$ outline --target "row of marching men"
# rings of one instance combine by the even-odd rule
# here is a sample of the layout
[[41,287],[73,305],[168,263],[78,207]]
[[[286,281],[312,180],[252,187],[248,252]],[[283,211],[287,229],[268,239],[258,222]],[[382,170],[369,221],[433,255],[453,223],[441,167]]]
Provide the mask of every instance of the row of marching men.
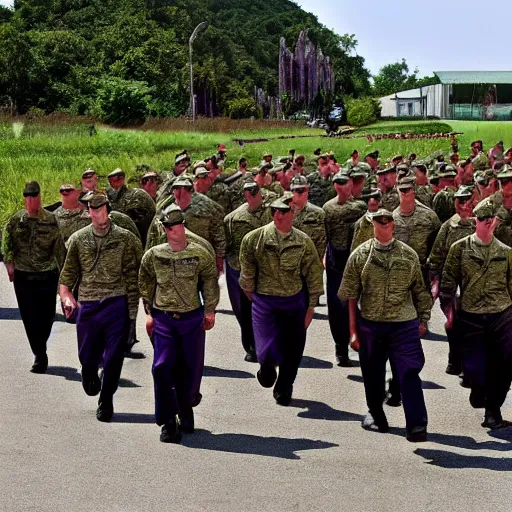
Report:
[[[497,175],[502,190],[479,205],[487,215],[472,214],[476,196],[470,187],[461,187],[454,195],[455,214],[442,225],[434,212],[415,200],[416,176],[409,171],[398,177],[399,204],[392,212],[381,208],[381,190],[369,187],[354,198],[355,177],[343,169],[331,178],[336,195],[320,209],[308,202],[310,185],[302,174],[292,178],[290,193],[272,199],[255,180],[245,180],[242,189],[245,202],[224,218],[195,188],[188,174],[175,178],[170,188],[173,199],[159,207],[150,227],[141,267],[142,245],[138,236],[116,223],[107,195],[93,192],[83,197],[81,190],[69,185],[61,187],[62,206],[52,214],[42,207],[39,184],[31,181],[24,189],[25,208],[9,219],[3,242],[4,261],[14,286],[25,327],[35,357],[33,372],[47,371],[46,344],[55,312],[53,299],[60,276],[60,296],[68,317],[75,315],[84,390],[91,395],[99,394],[98,419],[109,422],[130,328],[134,325],[140,294],[144,301],[147,317],[146,325],[155,343],[154,373],[157,423],[162,425],[162,440],[176,442],[184,431],[193,431],[193,408],[200,400],[199,388],[204,360],[204,332],[213,326],[218,295],[217,278],[225,260],[229,295],[240,326],[247,361],[259,361],[258,381],[265,387],[274,387],[274,398],[282,405],[289,404],[309,325],[322,290],[323,258],[327,276],[327,300],[338,365],[351,365],[348,355],[349,339],[360,354],[369,412],[362,426],[383,431],[388,428],[382,406],[385,395],[382,371],[389,356],[395,376],[395,403],[403,400],[407,423],[407,436],[411,441],[426,439],[426,412],[418,374],[423,364],[420,340],[430,316],[432,297],[426,285],[431,285],[434,299],[440,290],[451,344],[448,371],[459,373],[462,365],[471,391],[471,405],[486,408],[485,427],[505,426],[499,411],[510,366],[509,344],[502,325],[507,319],[508,304],[497,282],[490,287],[487,277],[509,275],[507,250],[492,234],[501,224],[496,215],[510,204],[512,171],[505,165]],[[486,323],[472,338],[475,354],[488,356],[468,358],[463,324],[467,312]],[[89,224],[67,237],[65,248],[58,220],[73,211]],[[466,284],[463,268],[451,268],[463,262],[466,252],[473,265],[481,255],[481,270],[472,269]],[[467,234],[470,246],[455,258],[450,258],[453,242]],[[127,191],[123,171],[115,171],[108,179]],[[468,283],[472,294],[492,292],[493,301],[477,296],[466,301]],[[496,336],[488,336],[495,325],[486,321],[490,315],[498,315]],[[395,330],[407,324],[407,336]],[[489,383],[489,367],[498,378]],[[351,281],[347,281],[345,267],[350,268]],[[454,295],[458,285],[461,289],[460,299]],[[364,322],[377,322],[371,330]],[[503,268],[494,269],[494,258]],[[97,375],[101,364],[103,377]],[[494,368],[498,360],[503,367]]]

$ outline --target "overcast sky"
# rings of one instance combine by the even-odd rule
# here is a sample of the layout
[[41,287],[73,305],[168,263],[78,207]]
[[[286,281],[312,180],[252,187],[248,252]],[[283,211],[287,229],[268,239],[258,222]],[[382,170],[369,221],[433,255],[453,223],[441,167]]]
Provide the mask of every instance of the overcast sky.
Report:
[[[314,13],[322,24],[340,34],[355,34],[358,41],[357,53],[365,58],[367,67],[375,74],[382,66],[405,58],[411,71],[418,66],[421,75],[431,75],[433,71],[450,70],[512,70],[512,60],[510,56],[510,21],[512,14],[512,0],[494,0],[491,4],[478,0],[431,0],[427,2],[395,0],[295,0],[304,10]],[[12,0],[0,0],[0,4],[9,5]]]

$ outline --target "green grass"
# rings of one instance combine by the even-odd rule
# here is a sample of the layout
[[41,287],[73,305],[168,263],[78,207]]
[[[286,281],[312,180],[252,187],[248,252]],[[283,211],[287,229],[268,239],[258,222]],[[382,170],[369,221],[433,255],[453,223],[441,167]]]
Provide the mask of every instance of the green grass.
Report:
[[[242,156],[248,157],[250,167],[259,163],[264,152],[270,152],[275,156],[287,154],[291,148],[309,157],[318,146],[324,151],[332,150],[340,163],[346,161],[354,148],[364,154],[379,148],[383,161],[398,153],[407,154],[415,151],[420,157],[440,150],[448,154],[451,150],[450,141],[445,139],[392,140],[386,139],[369,141],[363,134],[390,133],[397,131],[438,131],[439,121],[396,122],[392,121],[379,122],[354,134],[354,139],[322,138],[323,131],[310,129],[299,124],[243,121],[239,123],[223,121],[217,123],[210,121],[197,125],[201,131],[190,131],[191,124],[178,120],[167,125],[145,126],[140,130],[121,130],[97,126],[98,134],[92,137],[88,135],[89,120],[60,120],[49,122],[38,120],[25,122],[20,136],[15,138],[12,120],[0,119],[0,222],[4,223],[10,214],[23,206],[22,190],[25,180],[36,179],[41,183],[44,205],[59,199],[58,188],[64,182],[78,182],[84,169],[92,166],[103,177],[117,167],[124,168],[129,176],[133,174],[137,164],[146,163],[157,169],[171,169],[175,152],[188,148],[194,160],[213,154],[218,143],[226,143],[228,150],[227,168],[235,169],[237,160]],[[446,121],[450,131],[465,132],[458,138],[461,155],[469,154],[470,141],[482,138],[487,149],[501,139],[507,147],[512,146],[512,123],[501,122]],[[246,144],[242,149],[232,138],[270,138],[268,142]],[[308,136],[312,137],[281,140],[274,138],[285,135]],[[106,186],[106,179],[102,178],[102,185]]]

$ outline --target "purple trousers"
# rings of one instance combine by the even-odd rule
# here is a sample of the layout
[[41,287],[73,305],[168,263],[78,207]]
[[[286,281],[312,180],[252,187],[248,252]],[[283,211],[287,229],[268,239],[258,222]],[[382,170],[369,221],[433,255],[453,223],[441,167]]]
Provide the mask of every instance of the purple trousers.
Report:
[[307,307],[304,290],[290,297],[279,297],[254,294],[252,307],[254,336],[257,356],[261,366],[279,366],[279,375],[275,387],[276,391],[289,391],[293,385],[304,351],[306,339],[306,330],[304,324]]
[[228,293],[232,308],[241,330],[241,334],[242,346],[247,353],[255,353],[255,349],[254,334],[252,324],[252,306],[251,302],[244,293],[239,284],[240,271],[232,269],[226,261],[226,280]]
[[503,404],[511,385],[512,377],[512,307],[500,313],[484,314],[468,313],[462,310],[459,311],[460,339],[462,347],[464,375],[469,381],[473,393],[484,401],[486,409],[492,411],[499,410]]
[[204,311],[202,307],[191,312],[175,314],[153,309],[152,314],[154,321],[154,359],[152,369],[154,383],[155,403],[155,418],[157,425],[162,425],[173,420],[178,412],[191,409],[197,401],[204,367],[205,347],[205,332],[203,326]]
[[418,329],[419,325],[418,320],[414,320],[402,322],[375,322],[360,318],[359,323],[360,349],[359,354],[368,408],[373,417],[379,417],[383,415],[383,401],[385,381],[386,362],[388,358],[393,366],[399,381],[406,421],[407,431],[416,426],[426,426],[428,421],[421,380],[419,374],[424,366],[425,360]]
[[121,373],[124,357],[124,351],[130,323],[129,317],[127,296],[118,296],[95,301],[81,301],[78,310],[76,322],[79,360],[82,366],[83,372],[97,372],[99,365],[103,364],[103,377],[100,397],[111,397],[117,389]]

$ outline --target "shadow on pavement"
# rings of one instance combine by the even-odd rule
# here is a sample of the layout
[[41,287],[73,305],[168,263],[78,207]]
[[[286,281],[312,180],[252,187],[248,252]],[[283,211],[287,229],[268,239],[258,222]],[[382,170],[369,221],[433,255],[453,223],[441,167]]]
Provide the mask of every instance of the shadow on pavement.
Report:
[[21,316],[18,308],[13,308],[1,307],[0,310],[0,320],[21,320]]
[[[75,368],[69,367],[53,366],[49,366],[46,372],[47,375],[62,377],[67,380],[77,382],[81,382],[81,375],[79,371]],[[121,378],[119,382],[119,387],[130,388],[137,388],[142,387],[129,379]]]
[[[427,390],[435,390],[446,389],[445,387],[436,383],[431,381],[427,381],[423,380],[422,383],[422,389]],[[356,382],[363,383],[363,379],[361,375],[349,375],[348,374],[347,379]]]
[[464,469],[468,468],[477,469],[487,469],[493,471],[512,471],[512,458],[498,458],[482,456],[463,455],[442,450],[423,449],[419,448],[414,451],[414,453],[428,460],[427,464],[449,469]]
[[155,424],[155,417],[153,414],[137,413],[119,413],[115,412],[111,422],[116,423],[121,423],[144,424]]
[[222,314],[232,316],[234,316],[234,312],[231,310],[221,309],[217,309],[216,312],[218,314]]
[[295,408],[306,409],[305,411],[299,412],[297,416],[303,418],[336,421],[362,421],[363,416],[349,412],[337,410],[322,402],[302,399],[292,399],[290,406]]
[[317,440],[302,438],[295,439],[276,437],[266,437],[253,435],[229,433],[223,434],[214,434],[209,431],[201,429],[197,429],[193,435],[183,437],[182,445],[191,448],[196,448],[217,451],[273,457],[288,459],[300,459],[300,456],[296,452],[311,450],[325,449],[340,446],[338,444]]
[[424,340],[431,341],[440,341],[447,342],[448,340],[446,335],[445,334],[441,334],[435,333],[429,331],[422,339]]
[[303,356],[300,366],[300,368],[321,369],[329,369],[333,368],[333,363],[326,361],[310,356]]
[[348,374],[347,379],[355,382],[363,383],[363,379],[361,375],[349,375]]
[[210,366],[204,366],[203,377],[221,377],[226,378],[245,379],[254,378],[254,374],[244,371],[240,370],[226,369]]

